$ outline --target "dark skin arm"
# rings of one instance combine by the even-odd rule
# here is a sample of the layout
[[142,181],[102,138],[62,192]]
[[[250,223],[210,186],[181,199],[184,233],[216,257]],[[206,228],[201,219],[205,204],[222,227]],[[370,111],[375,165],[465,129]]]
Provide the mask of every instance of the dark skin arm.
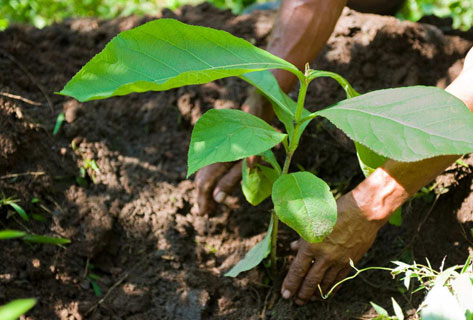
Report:
[[[291,246],[299,251],[283,283],[281,293],[285,299],[294,297],[297,304],[303,304],[313,297],[318,294],[318,284],[325,293],[331,286],[345,277],[350,270],[349,258],[356,263],[372,245],[378,231],[387,221],[392,213],[422,187],[431,181],[455,161],[460,156],[454,155],[437,157],[416,162],[406,163],[389,160],[361,183],[355,189],[343,196],[337,201],[338,209],[338,219],[333,232],[321,243],[311,244],[301,239]],[[446,90],[463,101],[473,113],[473,48],[466,57],[464,69],[459,76]]]

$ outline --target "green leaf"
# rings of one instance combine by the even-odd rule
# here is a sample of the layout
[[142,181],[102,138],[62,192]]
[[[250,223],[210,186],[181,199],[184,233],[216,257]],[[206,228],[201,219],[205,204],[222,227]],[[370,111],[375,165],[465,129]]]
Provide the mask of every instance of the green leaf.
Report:
[[402,207],[399,207],[391,216],[389,219],[389,223],[395,226],[396,226],[400,227],[402,224]]
[[277,172],[279,176],[281,172],[281,168],[273,152],[270,149],[258,155],[261,156],[263,160],[267,162],[277,171]]
[[188,155],[188,176],[204,166],[219,162],[226,162],[233,161],[261,153],[271,148],[283,140],[286,135],[278,132],[263,120],[255,116],[239,110],[225,109],[218,110],[212,109],[205,113],[197,122],[193,130]]
[[395,314],[398,319],[399,320],[404,320],[404,316],[401,308],[397,302],[393,297],[391,297],[392,301],[392,303],[394,311]]
[[229,271],[224,276],[231,277],[236,277],[242,272],[247,271],[257,266],[261,261],[267,257],[270,252],[271,246],[271,234],[273,226],[273,218],[271,214],[271,218],[267,233],[266,234],[262,241],[257,244],[246,254],[244,258],[240,261]]
[[38,235],[27,235],[22,239],[25,241],[36,243],[49,244],[53,244],[58,245],[63,244],[67,244],[71,242],[70,240],[63,238],[58,238],[46,236]]
[[372,173],[387,160],[387,158],[379,155],[363,145],[355,141],[355,145],[360,166],[361,169],[366,178]]
[[55,125],[53,132],[53,135],[56,135],[59,131],[65,119],[65,115],[64,113],[60,113],[57,117]]
[[29,221],[28,215],[27,214],[23,208],[14,202],[13,201],[9,201],[8,204],[9,205],[26,221]]
[[242,190],[244,195],[248,202],[254,206],[258,205],[260,203],[264,200],[271,195],[272,187],[273,184],[277,179],[279,175],[277,171],[274,169],[263,165],[257,164],[252,168],[248,168],[246,158],[243,162],[242,175]]
[[[281,90],[277,81],[273,74],[267,70],[248,73],[241,76],[240,77],[258,89],[272,104],[276,115],[280,121],[284,124],[287,133],[291,136],[294,129],[294,124],[295,114],[297,107],[297,103]],[[305,121],[300,128],[298,137],[295,137],[296,141],[302,134],[305,128],[309,123],[311,121]],[[309,111],[303,108],[302,117],[303,118],[310,115]]]
[[307,241],[312,243],[322,241],[332,230],[337,218],[337,209],[335,200],[330,191],[329,187],[325,182],[309,172],[298,172],[280,176],[273,186],[272,197],[275,211],[281,220],[292,228],[303,238]]
[[415,161],[440,155],[455,154],[464,154],[473,151],[473,115],[466,107],[462,101],[441,89],[433,87],[416,86],[375,91],[361,96],[342,101],[328,108],[311,115],[320,115],[327,118],[354,140],[366,146],[382,156],[400,161]]
[[21,299],[15,300],[5,305],[0,307],[0,319],[5,320],[15,320],[32,308],[36,304],[36,299],[31,298],[29,299]]
[[25,232],[14,230],[3,230],[1,231],[0,232],[0,240],[6,239],[10,239],[22,237],[26,234]]
[[373,302],[370,302],[371,305],[374,309],[378,315],[384,316],[388,317],[389,315],[387,311],[385,309],[378,305]]
[[90,61],[70,80],[59,94],[72,96],[80,101],[85,101],[129,94],[130,92],[160,91],[192,84],[202,84],[218,79],[233,76],[238,76],[248,72],[270,69],[284,69],[292,72],[301,77],[301,72],[293,65],[265,51],[254,46],[245,40],[236,37],[224,31],[204,27],[188,25],[172,19],[159,19],[121,33],[109,42],[104,49]]
[[293,117],[297,106],[297,103],[293,100],[285,93],[281,89],[276,79],[272,73],[268,70],[264,70],[260,71],[254,72],[244,74],[239,77],[244,80],[251,84],[251,85],[255,87],[269,100],[279,108],[283,112]]

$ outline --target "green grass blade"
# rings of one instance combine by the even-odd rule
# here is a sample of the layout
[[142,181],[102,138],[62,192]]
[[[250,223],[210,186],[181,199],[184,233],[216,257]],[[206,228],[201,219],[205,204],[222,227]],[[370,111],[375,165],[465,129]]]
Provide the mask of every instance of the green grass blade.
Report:
[[23,208],[14,202],[13,201],[9,201],[11,202],[8,202],[8,206],[9,204],[25,221],[29,221],[29,218],[27,214]]
[[53,244],[57,245],[68,244],[72,241],[64,238],[59,238],[46,236],[38,235],[27,235],[22,239],[29,242],[47,244]]
[[59,131],[65,119],[65,115],[64,113],[60,113],[57,117],[55,125],[53,132],[53,135],[56,135]]
[[21,231],[13,230],[4,230],[0,231],[0,240],[18,238],[23,237],[26,233]]
[[36,299],[29,298],[31,299],[21,299],[15,300],[5,305],[0,307],[0,320],[15,320],[32,308],[36,304]]

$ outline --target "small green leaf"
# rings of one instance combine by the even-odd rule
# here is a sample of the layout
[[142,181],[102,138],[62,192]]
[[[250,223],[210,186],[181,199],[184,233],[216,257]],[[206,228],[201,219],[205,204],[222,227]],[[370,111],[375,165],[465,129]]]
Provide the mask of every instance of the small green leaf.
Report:
[[387,158],[379,155],[363,145],[355,141],[355,145],[360,166],[365,177],[367,177],[376,170],[379,166],[383,165]]
[[274,169],[263,165],[257,164],[252,168],[248,168],[246,158],[243,163],[242,174],[242,190],[244,195],[248,202],[254,206],[257,205],[270,196],[272,190],[272,186],[274,182],[279,176],[278,172]]
[[5,305],[0,307],[0,319],[5,320],[15,320],[32,308],[36,304],[36,299],[29,298],[31,299],[21,299],[15,300]]
[[271,215],[271,218],[267,233],[266,234],[262,241],[257,244],[246,254],[244,258],[240,261],[229,271],[224,276],[231,277],[236,277],[242,272],[247,271],[255,267],[264,259],[269,255],[271,247],[271,234],[273,226],[273,219]]
[[402,224],[402,207],[399,207],[391,216],[389,219],[389,223],[395,226],[400,227]]
[[26,233],[21,231],[13,230],[4,230],[0,231],[0,238],[1,240],[6,239],[10,239],[23,237]]
[[249,72],[270,69],[284,69],[294,73],[301,78],[301,72],[292,64],[224,31],[204,27],[188,25],[172,19],[159,19],[129,30],[122,32],[108,43],[105,48],[84,66],[66,85],[60,94],[72,96],[80,101],[85,101],[105,98],[118,95],[125,95],[132,92],[161,91],[192,84],[203,84],[214,80],[232,76],[238,76]]
[[100,287],[97,283],[94,278],[90,277],[90,274],[88,277],[93,289],[94,293],[97,297],[101,297],[102,296],[102,292]]
[[280,176],[273,186],[272,197],[275,211],[281,220],[292,228],[303,238],[307,241],[312,243],[322,241],[332,230],[337,218],[337,206],[329,187],[325,182],[309,172],[298,172]]
[[342,101],[330,107],[312,114],[326,117],[352,139],[385,157],[400,161],[415,161],[440,155],[463,154],[473,151],[473,115],[461,100],[439,88],[433,87],[416,86],[403,88],[380,90]]
[[270,149],[258,155],[260,156],[264,159],[263,160],[267,162],[277,171],[278,175],[281,173],[281,168],[273,152]]
[[59,131],[65,119],[65,115],[64,113],[60,113],[57,117],[55,125],[53,132],[53,135],[56,135]]
[[70,240],[63,238],[58,238],[46,236],[38,235],[27,235],[22,239],[25,241],[36,243],[49,244],[53,244],[58,245],[63,244],[67,244],[71,242]]
[[23,208],[14,202],[13,201],[9,201],[8,204],[9,205],[26,221],[29,221],[28,215],[27,214]]
[[204,166],[219,162],[226,162],[233,161],[261,153],[273,147],[284,139],[286,135],[278,132],[263,120],[255,116],[239,110],[224,109],[218,110],[213,109],[206,112],[197,122],[193,130],[188,155],[188,176]]
[[391,297],[392,301],[392,303],[394,311],[395,314],[398,319],[399,320],[404,320],[404,316],[401,308],[397,302],[393,297]]
[[385,309],[378,305],[373,302],[370,302],[371,305],[374,309],[378,315],[384,316],[388,317],[389,315],[387,311]]

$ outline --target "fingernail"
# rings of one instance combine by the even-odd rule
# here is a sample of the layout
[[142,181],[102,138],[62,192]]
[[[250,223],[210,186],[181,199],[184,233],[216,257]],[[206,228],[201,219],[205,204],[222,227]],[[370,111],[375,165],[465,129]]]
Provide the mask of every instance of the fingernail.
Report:
[[214,200],[218,203],[222,203],[225,199],[227,195],[227,194],[221,191],[219,192],[214,196]]
[[285,299],[289,299],[291,296],[291,292],[288,290],[284,290],[282,293],[282,297]]

